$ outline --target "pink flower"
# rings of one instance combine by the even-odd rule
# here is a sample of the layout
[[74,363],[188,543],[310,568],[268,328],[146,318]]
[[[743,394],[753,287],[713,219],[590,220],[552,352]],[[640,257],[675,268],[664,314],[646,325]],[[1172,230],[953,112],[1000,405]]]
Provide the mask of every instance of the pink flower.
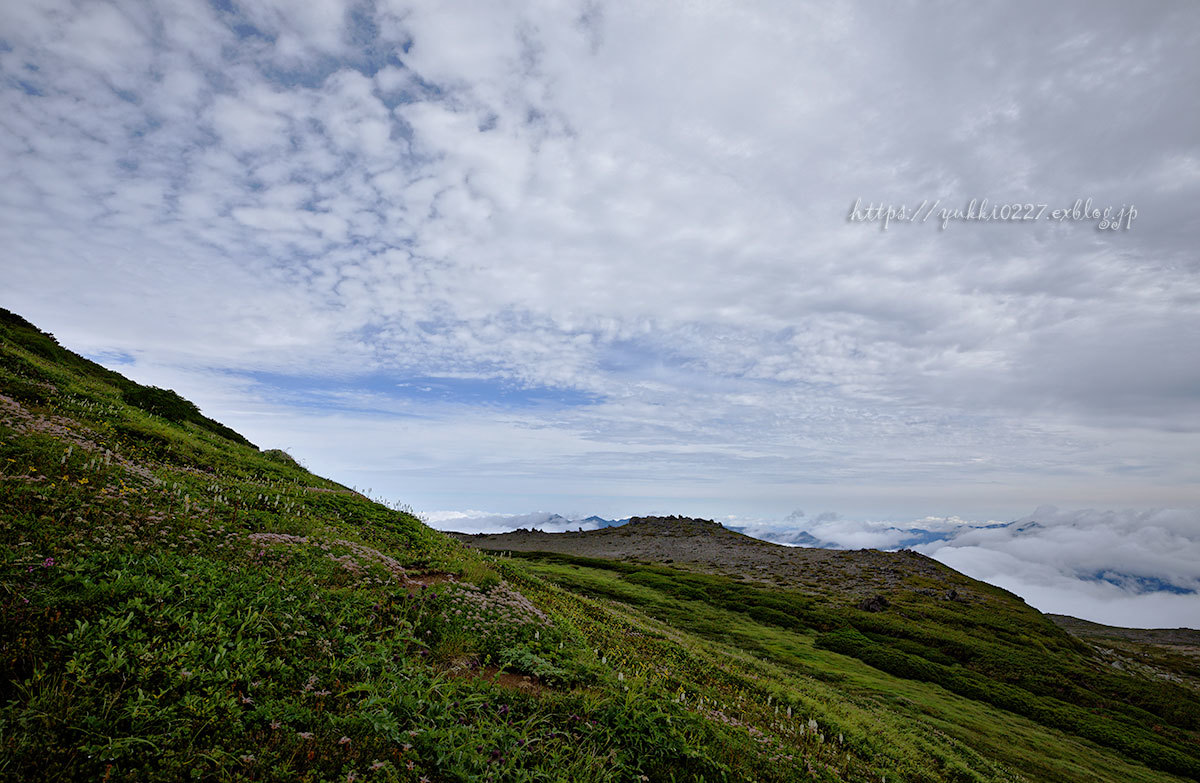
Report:
[[338,744],[342,745],[351,744],[351,738],[344,736],[339,739]]

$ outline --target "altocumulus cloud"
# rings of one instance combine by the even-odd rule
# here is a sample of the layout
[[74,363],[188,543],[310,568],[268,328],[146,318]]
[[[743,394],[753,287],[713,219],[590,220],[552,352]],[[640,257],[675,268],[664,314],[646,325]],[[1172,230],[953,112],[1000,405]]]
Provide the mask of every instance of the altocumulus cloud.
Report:
[[[799,504],[841,509],[852,518],[1013,518],[1037,503],[1103,508],[1195,506],[1200,417],[1200,270],[1194,209],[1200,195],[1200,115],[1185,96],[1200,77],[1200,6],[1167,2],[1146,10],[1111,1],[921,9],[821,3],[715,2],[701,6],[583,2],[544,3],[256,2],[44,1],[0,6],[0,241],[4,304],[140,380],[176,388],[257,442],[290,446],[315,469],[423,508],[580,508],[612,518],[651,512],[777,518]],[[1093,222],[876,226],[846,220],[854,199],[898,204],[969,201],[1137,205],[1139,219],[1129,231],[1098,232]]]

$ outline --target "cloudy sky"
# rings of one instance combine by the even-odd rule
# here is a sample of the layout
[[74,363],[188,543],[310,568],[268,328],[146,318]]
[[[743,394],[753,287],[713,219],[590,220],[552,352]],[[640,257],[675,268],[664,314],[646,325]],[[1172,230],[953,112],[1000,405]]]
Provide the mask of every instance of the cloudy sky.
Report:
[[[972,537],[937,556],[991,580],[1030,573],[1031,553],[974,525],[1022,520],[1044,504],[1081,537],[1037,535],[1049,592],[1059,578],[1149,601],[1200,575],[1123,551],[1174,552],[1200,538],[1200,101],[1200,6],[1183,0],[1136,7],[1122,2],[928,4],[536,2],[125,2],[43,0],[0,5],[0,300],[70,346],[141,381],[174,388],[260,445],[287,447],[314,470],[446,520],[547,510],[577,516],[675,513],[724,519],[777,534],[834,523],[826,542],[939,519]],[[1164,609],[1160,618],[1200,617],[1197,594],[1165,593],[1193,609]],[[879,207],[921,212],[910,222],[872,220]],[[1027,219],[980,221],[961,213],[998,208]],[[1171,535],[1147,535],[1157,519],[1170,519]],[[1107,552],[1111,562],[1095,564],[1079,551]],[[1157,580],[1094,579],[1105,572]]]

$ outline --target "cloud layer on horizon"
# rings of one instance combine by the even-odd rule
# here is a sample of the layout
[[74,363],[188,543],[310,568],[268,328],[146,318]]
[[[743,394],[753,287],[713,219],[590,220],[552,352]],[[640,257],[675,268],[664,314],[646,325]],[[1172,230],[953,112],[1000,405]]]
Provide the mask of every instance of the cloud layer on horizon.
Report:
[[828,546],[845,549],[869,548],[884,549],[910,548],[934,558],[970,576],[1010,590],[1043,612],[1068,614],[1111,625],[1131,627],[1200,627],[1200,508],[1105,511],[1089,509],[1065,510],[1045,505],[1011,523],[930,517],[902,522],[846,519],[831,511],[809,517],[798,511],[780,522],[754,522],[741,527],[747,534],[778,543]]
[[436,529],[444,531],[470,533],[505,533],[521,529],[538,530],[548,533],[555,533],[584,530],[595,530],[602,526],[598,518],[584,519],[576,515],[566,516],[551,512],[534,512],[526,514],[497,514],[476,510],[460,511],[437,511],[420,513],[422,520]]

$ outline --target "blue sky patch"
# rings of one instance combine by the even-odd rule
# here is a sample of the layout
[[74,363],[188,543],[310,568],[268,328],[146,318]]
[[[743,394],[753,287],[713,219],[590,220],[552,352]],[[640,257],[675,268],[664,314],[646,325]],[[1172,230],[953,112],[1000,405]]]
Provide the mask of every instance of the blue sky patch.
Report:
[[136,363],[135,357],[129,353],[117,350],[110,350],[91,353],[84,353],[85,358],[107,367],[113,365],[132,365]]
[[1161,578],[1114,572],[1110,571],[1100,571],[1089,574],[1082,574],[1081,578],[1091,581],[1104,582],[1134,593],[1166,593],[1178,595],[1196,595],[1196,590],[1183,587]]
[[461,405],[475,407],[510,409],[563,409],[596,404],[602,399],[596,395],[571,389],[544,387],[528,387],[497,379],[375,374],[343,379],[306,377],[264,372],[238,373],[296,402],[318,407],[357,408],[351,401],[357,396],[383,398],[394,401],[438,405]]

